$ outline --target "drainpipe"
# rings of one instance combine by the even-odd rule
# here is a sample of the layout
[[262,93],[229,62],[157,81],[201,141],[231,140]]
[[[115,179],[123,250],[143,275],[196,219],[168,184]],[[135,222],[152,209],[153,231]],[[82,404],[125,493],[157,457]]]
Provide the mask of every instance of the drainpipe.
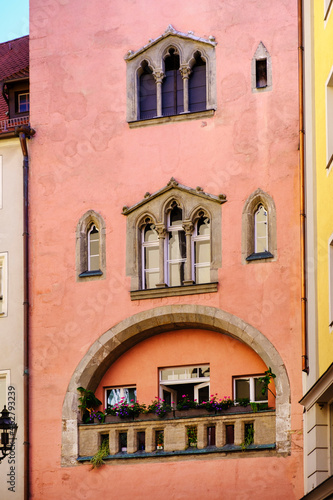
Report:
[[304,137],[305,133],[304,128],[303,90],[303,53],[304,49],[303,44],[303,34],[302,23],[303,19],[302,4],[303,0],[298,0],[298,54],[299,76],[299,153],[300,175],[300,215],[301,233],[300,237],[301,243],[301,311],[302,351],[302,371],[309,373],[307,350],[307,308],[306,285],[306,270],[305,266],[306,258],[305,248],[306,234],[305,194],[305,173],[304,150]]
[[27,125],[15,127],[15,134],[19,137],[23,156],[23,261],[24,283],[23,312],[24,316],[23,320],[24,336],[24,401],[24,487],[24,499],[29,500],[29,485],[30,481],[29,474],[30,470],[29,461],[29,375],[29,238],[29,230],[28,175],[29,163],[27,143],[26,139],[32,137],[36,132]]

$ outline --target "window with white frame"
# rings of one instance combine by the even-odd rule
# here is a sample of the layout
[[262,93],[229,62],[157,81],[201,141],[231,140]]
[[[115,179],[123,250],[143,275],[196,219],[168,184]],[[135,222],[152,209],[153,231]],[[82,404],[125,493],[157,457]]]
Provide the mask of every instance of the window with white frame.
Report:
[[105,388],[105,408],[111,407],[122,402],[130,403],[131,402],[136,402],[136,386],[130,386],[126,387],[121,387]]
[[333,69],[332,69],[326,85],[326,144],[327,154],[326,167],[327,169],[331,167],[333,159]]
[[127,64],[127,121],[133,124],[137,121],[175,117],[179,119],[189,119],[191,114],[199,112],[205,113],[212,112],[216,109],[216,97],[215,38],[211,36],[207,39],[194,36],[192,32],[184,33],[178,32],[170,24],[165,33],[135,52],[129,51],[125,57]]
[[208,401],[210,394],[210,364],[202,364],[204,365],[182,366],[161,368],[159,371],[160,395],[161,399],[170,405],[175,404],[181,400],[183,395],[187,395],[191,399],[199,402]]
[[273,199],[259,188],[251,194],[244,205],[242,217],[242,259],[243,263],[267,259],[276,260],[277,256],[276,227],[276,211]]
[[8,299],[8,295],[7,290],[8,290],[7,261],[7,253],[0,253],[0,318],[7,316]]
[[24,113],[29,111],[29,104],[30,100],[29,93],[23,93],[18,95],[18,112],[20,113]]
[[100,279],[105,277],[105,224],[103,218],[97,212],[90,210],[82,216],[77,226],[76,233],[76,261],[77,279],[81,281],[96,279]]
[[268,402],[268,394],[267,389],[262,393],[264,386],[264,384],[258,379],[264,375],[259,376],[239,377],[233,379],[234,399],[236,400],[247,399],[251,402]]
[[222,195],[216,196],[205,193],[199,187],[195,190],[178,184],[172,177],[168,185],[152,195],[148,192],[142,201],[129,208],[125,206],[122,213],[128,217],[127,235],[126,272],[132,276],[131,287],[131,297],[133,301],[142,298],[176,295],[184,295],[217,291],[218,269],[221,265],[221,211],[219,205],[226,201],[226,197]]

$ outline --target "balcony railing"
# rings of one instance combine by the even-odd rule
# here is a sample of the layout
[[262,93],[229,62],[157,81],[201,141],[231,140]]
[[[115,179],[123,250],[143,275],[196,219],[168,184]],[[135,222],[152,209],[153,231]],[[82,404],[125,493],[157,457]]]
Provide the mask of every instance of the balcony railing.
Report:
[[20,125],[29,124],[29,116],[25,116],[23,117],[19,117],[6,120],[0,121],[0,133],[8,132],[13,130],[16,126]]
[[[256,412],[242,413],[230,413],[223,415],[208,414],[200,416],[192,416],[188,410],[188,416],[177,418],[158,418],[147,420],[121,421],[112,423],[94,424],[79,424],[79,461],[89,460],[98,450],[104,437],[108,435],[110,454],[106,459],[123,459],[169,455],[173,456],[191,453],[222,453],[251,450],[270,450],[275,448],[275,409]],[[190,447],[189,429],[194,429],[196,436],[196,443]],[[252,435],[252,441],[247,434],[250,428]]]

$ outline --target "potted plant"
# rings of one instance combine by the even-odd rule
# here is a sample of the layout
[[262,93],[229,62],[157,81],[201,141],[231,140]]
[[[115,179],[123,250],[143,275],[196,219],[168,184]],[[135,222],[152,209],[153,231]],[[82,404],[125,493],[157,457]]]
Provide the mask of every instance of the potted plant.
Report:
[[80,393],[79,401],[80,403],[78,407],[81,409],[82,423],[92,423],[94,419],[91,415],[94,410],[102,404],[102,403],[95,395],[93,391],[85,389],[82,387],[78,387],[77,389]]
[[163,418],[167,416],[169,418],[173,418],[173,411],[172,406],[168,404],[163,400],[160,398],[155,398],[157,399],[153,400],[146,410],[146,415],[151,414],[155,415],[160,418]]
[[156,443],[157,450],[163,450],[164,448],[164,431],[162,430],[158,431],[155,432],[157,432],[157,436]]

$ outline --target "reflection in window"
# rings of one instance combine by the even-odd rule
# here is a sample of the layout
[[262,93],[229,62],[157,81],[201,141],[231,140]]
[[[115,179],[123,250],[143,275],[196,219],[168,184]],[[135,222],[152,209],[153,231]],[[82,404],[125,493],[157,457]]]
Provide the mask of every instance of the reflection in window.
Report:
[[28,112],[29,110],[29,93],[25,93],[23,94],[19,94],[18,97],[18,111],[19,113]]
[[184,278],[184,268],[186,260],[186,246],[185,233],[182,226],[182,210],[178,207],[174,207],[169,214],[168,235],[168,254],[167,263],[168,285],[171,286],[179,286],[183,284]]
[[142,68],[142,72],[139,78],[139,105],[140,119],[147,119],[155,117],[157,112],[156,109],[157,103],[156,90],[156,86],[153,74],[151,69],[148,65],[147,61],[143,61],[141,65]]
[[196,284],[205,283],[209,283],[210,281],[211,250],[210,237],[210,220],[206,217],[202,216],[198,221],[196,225],[195,233],[193,237],[194,247],[194,275],[193,279]]
[[267,211],[263,205],[259,205],[254,217],[255,217],[255,253],[268,252],[268,234],[267,215]]
[[194,55],[195,63],[191,70],[191,74],[189,80],[189,112],[195,112],[202,111],[206,109],[206,63],[202,58],[199,52]]
[[250,402],[260,402],[268,400],[268,392],[266,388],[264,395],[262,392],[264,386],[262,382],[260,382],[259,377],[249,377],[247,378],[238,378],[234,380],[234,396],[236,400],[245,399],[249,399]]
[[159,244],[158,235],[153,224],[147,224],[142,231],[142,248],[143,274],[142,278],[143,282],[143,288],[147,289],[154,288],[158,284],[159,280]]
[[99,232],[95,224],[92,224],[88,232],[88,271],[92,271],[99,270],[100,265]]
[[116,404],[120,403],[121,400],[128,403],[136,401],[136,387],[122,387],[120,388],[114,388],[106,389],[106,407],[110,407]]

